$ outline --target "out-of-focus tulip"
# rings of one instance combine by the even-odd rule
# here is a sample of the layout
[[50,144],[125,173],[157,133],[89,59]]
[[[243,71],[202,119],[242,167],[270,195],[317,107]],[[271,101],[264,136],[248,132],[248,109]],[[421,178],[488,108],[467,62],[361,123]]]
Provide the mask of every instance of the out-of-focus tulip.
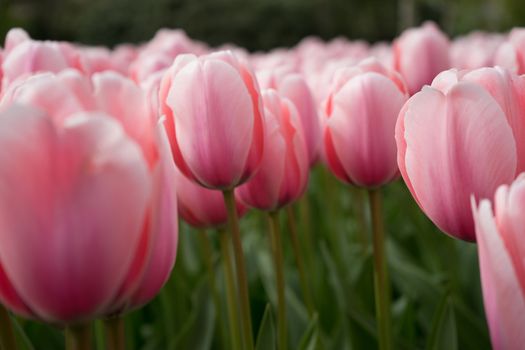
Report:
[[506,350],[521,349],[525,341],[525,334],[522,327],[525,321],[525,266],[523,258],[525,250],[523,238],[525,227],[525,176],[521,175],[510,187],[505,185],[497,189],[493,209],[488,199],[482,200],[477,208],[474,199],[472,202],[473,214],[476,226],[476,233],[478,245],[478,252],[485,310],[493,348],[497,350]]
[[318,158],[320,135],[320,127],[319,118],[317,112],[317,107],[309,87],[304,79],[300,74],[294,73],[282,73],[275,71],[266,71],[258,72],[257,76],[262,88],[276,90],[280,96],[288,99],[293,102],[298,112],[304,133],[304,137],[306,142],[310,166],[314,164]]
[[2,69],[4,73],[2,85],[4,89],[12,82],[18,78],[41,72],[51,72],[56,73],[69,68],[73,68],[81,70],[78,53],[72,44],[65,42],[41,41],[31,40],[24,31],[17,29],[13,29],[6,35],[6,49],[2,65]]
[[490,34],[482,32],[473,32],[466,36],[457,38],[451,43],[450,52],[451,66],[458,69],[475,69],[485,67],[490,67],[494,65],[495,57],[497,51],[504,39],[503,35],[496,34]]
[[394,136],[396,120],[400,111],[408,96],[405,86],[400,76],[395,72],[387,70],[374,59],[364,60],[359,66],[340,69],[334,78],[331,91],[325,103],[324,110],[324,127],[323,138],[326,160],[332,172],[343,181],[364,187],[378,187],[394,180],[399,176],[396,160],[396,146]]
[[509,34],[506,41],[500,45],[495,57],[495,64],[510,69],[518,74],[525,74],[525,28],[514,28]]
[[276,91],[271,89],[263,91],[263,97],[265,112],[266,136],[264,154],[260,170],[250,181],[237,188],[236,193],[237,197],[248,206],[263,210],[272,211],[280,208],[294,201],[300,197],[306,188],[309,168],[308,163],[308,155],[301,122],[297,111],[293,103],[285,98],[280,98]]
[[[0,281],[0,300],[15,311],[52,322],[70,322],[117,313],[141,306],[152,298],[164,284],[175,261],[177,242],[176,194],[173,181],[174,171],[168,140],[152,111],[148,98],[133,82],[114,73],[95,74],[91,80],[74,71],[64,71],[58,75],[40,74],[25,80],[12,89],[2,103],[2,108],[11,118],[20,117],[24,112],[10,112],[13,102],[31,106],[28,119],[32,124],[20,129],[5,127],[6,141],[12,142],[3,157],[10,157],[13,169],[0,171],[1,182],[7,188],[0,197],[1,206],[8,206],[17,192],[20,205],[8,210],[25,210],[32,220],[26,219],[14,212],[7,218],[0,238],[11,251],[5,256],[0,249],[1,267],[5,272]],[[113,146],[121,138],[131,145],[119,152],[115,161],[126,162],[136,151],[138,160],[129,166],[142,174],[137,183],[126,182],[126,174],[111,162]],[[25,176],[24,189],[17,189],[12,182],[24,174],[14,173],[25,169],[29,173],[38,171],[39,177]],[[138,201],[141,211],[128,209]],[[116,272],[97,280],[107,270]],[[12,239],[22,234],[27,235],[24,240]],[[69,136],[69,128],[80,129]],[[36,227],[26,226],[26,222],[35,222]],[[106,220],[97,222],[97,215]],[[24,139],[25,144],[13,143]],[[7,242],[11,240],[30,244]],[[9,134],[14,132],[20,140]]]
[[[227,212],[222,193],[218,190],[207,189],[195,183],[187,178],[177,169],[174,179],[177,190],[178,208],[180,216],[189,224],[194,227],[203,228],[224,226],[227,222]],[[246,207],[237,201],[237,213],[241,218],[246,211]]]
[[162,82],[159,94],[162,113],[167,117],[166,126],[176,164],[184,175],[206,187],[220,189],[230,189],[244,182],[254,174],[259,166],[262,158],[264,139],[263,115],[257,82],[248,67],[237,60],[231,52],[223,51],[204,56],[184,55],[178,56],[173,65],[166,73]]
[[450,68],[449,49],[449,42],[447,37],[431,22],[427,22],[422,27],[409,29],[402,33],[400,37],[394,41],[393,47],[394,55],[394,67],[404,78],[408,87],[408,90],[411,95],[417,92],[426,84],[430,84],[437,74],[446,69]]
[[462,240],[475,241],[474,223],[469,205],[469,199],[472,194],[476,200],[491,196],[499,185],[510,182],[515,178],[518,161],[516,144],[511,127],[504,112],[496,99],[479,84],[467,81],[462,81],[443,88],[441,78],[436,80],[436,87],[426,87],[407,102],[400,114],[396,128],[396,137],[398,149],[398,165],[407,186],[423,211],[441,230]]

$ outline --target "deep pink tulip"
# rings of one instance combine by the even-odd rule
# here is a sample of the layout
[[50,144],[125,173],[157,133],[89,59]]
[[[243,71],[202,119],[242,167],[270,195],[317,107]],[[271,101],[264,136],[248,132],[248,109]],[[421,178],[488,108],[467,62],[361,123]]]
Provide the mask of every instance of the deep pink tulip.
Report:
[[[174,179],[177,190],[177,194],[179,215],[189,224],[194,227],[200,228],[219,227],[227,224],[227,212],[222,193],[218,190],[207,189],[195,183],[187,178],[177,169]],[[246,213],[246,207],[237,201],[237,213],[240,218]]]
[[260,170],[251,180],[236,189],[236,196],[247,205],[262,210],[272,211],[280,208],[298,199],[303,193],[307,185],[309,168],[307,148],[299,115],[295,106],[290,100],[280,97],[274,89],[263,90],[263,97],[265,113],[266,136],[264,154]]
[[310,165],[312,165],[317,161],[319,154],[320,132],[320,124],[317,112],[317,106],[310,89],[301,75],[296,73],[280,73],[280,71],[272,70],[274,71],[266,71],[258,72],[257,76],[262,88],[276,90],[280,96],[288,99],[293,102],[299,114],[302,125],[307,146],[308,156]]
[[160,87],[159,99],[162,112],[167,117],[166,126],[175,162],[184,175],[208,188],[223,189],[233,188],[250,178],[259,167],[262,157],[264,138],[263,114],[257,82],[248,67],[237,60],[231,52],[221,51],[206,56],[182,55],[178,56],[173,65],[166,73]]
[[[25,210],[27,217],[12,212],[1,234],[2,247],[10,247],[9,255],[0,254],[4,277],[0,272],[0,300],[17,312],[53,322],[71,322],[125,311],[143,305],[157,293],[167,279],[175,261],[177,242],[176,194],[173,182],[174,170],[167,138],[142,90],[131,81],[114,73],[95,74],[91,80],[74,71],[65,71],[57,75],[47,73],[31,77],[11,89],[2,103],[2,110],[12,119],[20,118],[24,113],[10,107],[14,102],[38,108],[37,112],[28,113],[32,117],[15,132],[21,140],[13,139],[11,128],[6,127],[6,140],[0,138],[9,148],[2,157],[10,158],[12,170],[0,170],[1,183],[10,189],[1,192],[0,203],[6,207],[15,200],[20,201],[19,211]],[[142,174],[137,183],[128,183],[123,172],[113,173],[119,168],[113,162],[129,163],[134,150],[137,159],[129,168]],[[113,146],[121,138],[131,145],[114,155]],[[78,284],[70,281],[72,274],[85,281]],[[21,190],[16,176],[27,178]],[[36,222],[37,226],[25,228],[24,222]],[[24,240],[12,239],[22,234],[26,235]],[[54,237],[54,244],[49,244],[49,237]],[[128,208],[140,205],[141,210]],[[69,128],[76,131],[69,136]],[[98,215],[106,221],[97,221]],[[31,246],[21,242],[34,242]],[[104,131],[108,124],[112,129]]]
[[411,97],[401,111],[396,128],[396,137],[398,149],[398,165],[407,186],[423,211],[441,230],[462,240],[475,241],[474,224],[469,204],[471,194],[477,199],[491,197],[498,185],[511,182],[516,175],[517,163],[517,149],[512,130],[502,109],[496,100],[479,84],[467,81],[462,81],[443,88],[438,82],[442,79],[436,79],[436,87],[426,87],[420,92]]
[[393,47],[394,55],[393,59],[394,63],[394,67],[404,78],[408,87],[408,90],[411,95],[417,92],[426,84],[430,84],[437,74],[446,69],[450,68],[449,49],[449,42],[447,37],[439,30],[435,24],[431,22],[427,22],[422,27],[409,29],[402,33],[402,35],[394,41]]
[[525,178],[523,174],[509,186],[501,186],[496,192],[493,209],[490,201],[484,198],[477,207],[474,200],[472,204],[476,228],[477,242],[485,311],[489,327],[492,345],[495,350],[508,350],[521,349],[525,341],[525,333],[522,326],[525,322],[525,266],[523,258],[525,251],[523,236],[525,229]]
[[408,97],[406,88],[400,76],[395,72],[387,70],[374,59],[364,60],[359,66],[340,69],[334,78],[331,91],[325,103],[324,112],[325,117],[323,139],[327,164],[335,175],[343,181],[364,187],[378,187],[394,180],[399,176],[396,160],[396,147],[394,135],[396,121],[400,110]]

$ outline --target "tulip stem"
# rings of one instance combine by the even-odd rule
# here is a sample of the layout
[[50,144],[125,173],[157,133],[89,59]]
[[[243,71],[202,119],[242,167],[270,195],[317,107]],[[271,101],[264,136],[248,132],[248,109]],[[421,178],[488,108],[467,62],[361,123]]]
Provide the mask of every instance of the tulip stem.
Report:
[[231,248],[229,236],[227,231],[220,228],[219,232],[223,266],[226,285],[226,292],[230,330],[230,334],[232,342],[232,350],[240,350],[242,347],[241,341],[242,337],[240,330],[239,315],[239,310],[236,302],[238,299],[236,289],[234,273],[232,261]]
[[106,333],[106,342],[108,350],[125,350],[125,328],[124,321],[122,317],[115,317],[113,318],[107,319],[104,321]]
[[91,326],[88,322],[87,324],[83,324],[71,325],[66,328],[66,350],[91,350],[91,338],[92,334],[91,330]]
[[220,333],[221,343],[224,349],[228,349],[226,323],[221,321],[222,313],[222,308],[220,298],[217,290],[216,283],[216,279],[215,268],[213,260],[213,256],[214,254],[212,245],[210,241],[210,238],[205,229],[199,230],[199,235],[203,257],[208,273],[209,286],[211,291],[215,308],[216,314],[216,319],[220,321],[218,321],[220,329]]
[[243,251],[239,228],[238,218],[233,190],[231,189],[223,191],[224,198],[228,213],[228,225],[232,240],[237,274],[239,298],[240,299],[241,323],[244,338],[245,350],[254,350],[251,315],[249,300],[249,296],[247,276]]
[[277,289],[278,313],[278,350],[287,350],[287,329],[286,310],[285,287],[283,254],[279,221],[279,211],[273,211],[268,213],[268,217],[270,225],[270,238],[274,262]]
[[0,349],[11,349],[16,350],[17,348],[16,341],[10,317],[8,312],[3,305],[0,304]]
[[312,317],[314,312],[314,308],[312,295],[309,282],[306,276],[304,264],[303,257],[300,245],[297,231],[295,215],[293,208],[291,206],[287,206],[286,210],[287,214],[287,222],[293,249],[298,269],[300,282],[303,295],[308,311],[310,317]]
[[372,189],[368,191],[369,195],[370,207],[372,223],[372,235],[374,263],[374,284],[377,324],[379,343],[379,349],[384,350],[390,350],[392,345],[391,339],[390,294],[390,289],[386,259],[384,231],[382,216],[381,199],[381,194],[379,189]]

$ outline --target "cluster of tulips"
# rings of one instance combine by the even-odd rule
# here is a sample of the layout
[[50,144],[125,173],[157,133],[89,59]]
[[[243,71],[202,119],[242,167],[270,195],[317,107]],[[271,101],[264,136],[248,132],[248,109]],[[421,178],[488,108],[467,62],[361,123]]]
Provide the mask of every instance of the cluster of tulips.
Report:
[[[525,242],[519,235],[525,233],[525,156],[525,76],[525,29],[515,29],[504,35],[475,32],[451,42],[432,22],[407,30],[392,43],[370,45],[362,41],[305,39],[294,48],[251,54],[236,46],[214,48],[190,39],[180,30],[162,30],[149,42],[139,46],[123,45],[111,49],[60,42],[32,40],[22,29],[10,30],[0,56],[0,303],[17,315],[66,328],[66,344],[69,349],[90,349],[90,321],[105,319],[109,349],[123,349],[122,315],[146,304],[158,293],[170,275],[177,254],[178,216],[194,227],[218,228],[226,281],[229,339],[225,348],[252,350],[254,345],[245,261],[238,221],[250,207],[268,213],[278,298],[278,349],[288,349],[283,263],[279,219],[282,209],[291,217],[290,205],[305,193],[311,167],[324,163],[342,182],[368,190],[372,227],[377,329],[380,349],[392,349],[390,291],[381,212],[381,188],[401,176],[421,209],[443,232],[460,239],[478,243],[484,302],[493,346],[497,349],[520,349],[525,343]],[[17,349],[7,310],[0,310],[0,343],[3,350]],[[314,309],[298,244],[293,244],[304,298],[311,313]]]

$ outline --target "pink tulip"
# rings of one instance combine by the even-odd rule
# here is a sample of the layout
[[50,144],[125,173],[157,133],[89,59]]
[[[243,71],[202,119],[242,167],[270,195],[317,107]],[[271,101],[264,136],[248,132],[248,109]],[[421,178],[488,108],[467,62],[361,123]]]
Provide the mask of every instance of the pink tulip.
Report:
[[405,31],[399,38],[395,40],[393,45],[394,57],[394,67],[404,78],[408,87],[408,90],[411,95],[417,92],[426,84],[430,84],[435,76],[443,70],[450,68],[449,53],[449,42],[446,36],[439,30],[435,24],[428,22],[419,28],[412,28]]
[[258,78],[261,77],[264,82],[258,79],[262,87],[268,89],[274,89],[283,97],[288,99],[293,102],[299,114],[307,146],[308,156],[310,165],[314,164],[318,158],[319,149],[320,129],[319,118],[317,112],[317,106],[310,90],[304,79],[301,75],[294,73],[285,73],[281,74],[280,71],[262,71],[257,74]]
[[525,250],[523,238],[525,223],[525,217],[523,213],[525,209],[525,176],[522,175],[509,186],[504,185],[498,188],[495,197],[493,209],[489,200],[483,199],[477,208],[474,199],[472,204],[474,220],[475,220],[481,278],[485,310],[490,332],[493,349],[498,350],[507,350],[521,349],[525,341],[525,334],[522,326],[525,321],[525,266],[523,258]]
[[293,103],[285,98],[280,98],[276,91],[271,89],[263,91],[263,98],[265,111],[266,135],[264,154],[260,170],[250,181],[237,188],[236,193],[237,197],[248,206],[263,210],[272,211],[280,208],[298,199],[303,193],[307,185],[309,166],[307,149],[299,115]]
[[506,41],[499,47],[495,57],[495,64],[501,66],[508,68],[518,74],[525,74],[525,28],[514,28],[509,34]]
[[[177,169],[174,179],[177,190],[177,194],[179,215],[190,225],[199,228],[217,227],[226,225],[228,218],[223,196],[221,191],[208,189],[196,184],[187,178]],[[237,201],[237,213],[240,218],[246,213],[246,207]]]
[[496,34],[490,34],[482,32],[474,32],[462,37],[456,38],[452,43],[450,49],[451,66],[460,69],[474,69],[484,67],[494,66],[495,56],[498,49],[504,39],[503,36]]
[[486,90],[498,103],[505,114],[508,122],[512,129],[516,143],[517,159],[517,168],[516,175],[525,171],[525,79],[506,69],[499,67],[491,68],[487,67],[469,71],[458,71],[453,69],[440,73],[433,81],[432,86],[441,90],[444,94],[452,87],[460,81],[475,83]]
[[[0,141],[10,146],[4,157],[14,162],[4,174],[0,171],[1,182],[8,188],[0,197],[0,205],[7,206],[14,201],[13,196],[21,202],[18,210],[28,214],[28,219],[13,211],[1,233],[0,264],[5,273],[0,272],[0,300],[17,312],[53,322],[72,322],[125,311],[143,305],[155,295],[167,279],[175,261],[177,242],[176,196],[173,183],[174,171],[167,139],[153,114],[147,96],[133,82],[113,73],[94,74],[91,80],[74,71],[65,71],[57,75],[42,74],[31,77],[12,88],[0,108],[13,120],[27,114],[10,106],[15,102],[31,106],[27,117],[16,132],[20,139],[15,139],[6,131],[5,141],[0,133]],[[125,150],[113,151],[115,142],[125,142],[130,145]],[[138,171],[142,177],[132,183],[125,179]],[[43,221],[34,227],[24,227],[24,222],[34,222],[35,217]],[[137,158],[128,168],[116,173],[119,163],[126,164]],[[20,175],[28,179],[20,189]],[[2,254],[3,247],[8,247],[10,254]],[[38,177],[31,176],[29,172],[38,172]],[[49,243],[49,237],[54,237],[53,245]],[[12,238],[26,235],[23,240]],[[12,171],[27,171],[25,175]],[[35,242],[29,246],[23,242]],[[69,265],[73,270],[64,270]],[[49,257],[62,257],[58,260]]]
[[510,182],[516,176],[517,162],[516,143],[514,139],[513,132],[504,112],[496,100],[479,84],[467,81],[452,84],[445,89],[436,78],[436,86],[426,87],[407,102],[400,114],[396,129],[396,138],[398,149],[398,165],[407,186],[423,211],[441,230],[462,240],[475,241],[474,225],[469,205],[470,195],[477,199],[490,197],[499,185]]
[[332,172],[343,181],[364,187],[378,187],[394,180],[399,176],[396,160],[396,146],[394,136],[395,124],[400,110],[408,97],[404,83],[397,73],[388,70],[373,59],[369,59],[354,67],[344,68],[339,71],[334,78],[331,91],[325,103],[324,112],[324,143],[326,160]]
[[227,189],[232,188],[244,182],[252,176],[258,168],[262,158],[264,135],[263,117],[259,92],[257,82],[249,69],[229,52],[223,51],[199,57],[191,55],[179,55],[161,83],[159,97],[162,112],[167,118],[166,127],[176,164],[184,175],[206,187],[218,189]]
[[4,89],[12,82],[18,78],[28,76],[40,72],[50,72],[57,73],[63,70],[70,68],[81,70],[81,66],[78,53],[74,47],[70,44],[65,42],[41,41],[31,40],[24,32],[16,29],[9,32],[6,38],[6,50],[2,65],[2,69],[4,74],[3,81],[3,87]]

